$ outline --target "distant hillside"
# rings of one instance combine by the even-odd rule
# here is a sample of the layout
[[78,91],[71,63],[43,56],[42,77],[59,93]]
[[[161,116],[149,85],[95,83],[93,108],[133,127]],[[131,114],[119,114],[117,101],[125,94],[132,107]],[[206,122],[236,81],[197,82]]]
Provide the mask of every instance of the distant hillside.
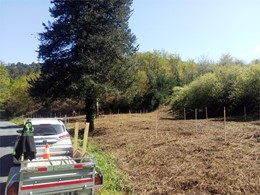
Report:
[[40,63],[35,63],[29,64],[29,65],[18,62],[18,63],[14,64],[16,63],[9,64],[6,66],[8,70],[9,74],[12,79],[15,79],[25,75],[30,75],[28,74],[40,71],[41,65]]

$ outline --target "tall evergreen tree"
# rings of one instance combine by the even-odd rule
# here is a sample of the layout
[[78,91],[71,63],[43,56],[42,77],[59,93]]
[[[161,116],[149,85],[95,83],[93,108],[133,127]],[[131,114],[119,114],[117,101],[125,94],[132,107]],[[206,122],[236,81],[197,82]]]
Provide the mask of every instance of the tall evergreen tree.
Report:
[[128,23],[131,13],[132,0],[52,0],[53,7],[49,9],[54,21],[44,25],[45,30],[40,36],[39,57],[43,62],[40,76],[36,79],[30,81],[31,86],[30,90],[30,94],[44,102],[50,102],[59,99],[72,98],[85,101],[87,122],[90,122],[90,130],[94,130],[94,117],[96,100],[101,92],[108,86],[112,86],[122,82],[124,70],[128,68],[129,64],[126,59],[129,56],[135,53],[137,49],[135,42],[136,38],[129,28]]

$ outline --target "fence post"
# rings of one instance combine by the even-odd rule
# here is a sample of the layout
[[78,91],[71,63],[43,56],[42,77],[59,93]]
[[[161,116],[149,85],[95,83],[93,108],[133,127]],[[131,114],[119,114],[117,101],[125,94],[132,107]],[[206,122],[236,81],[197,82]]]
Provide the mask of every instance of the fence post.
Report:
[[195,110],[195,117],[196,129],[197,131],[197,107]]
[[225,143],[226,141],[226,108],[224,106],[224,123],[225,137]]
[[186,109],[184,107],[184,120],[186,120]]
[[206,117],[207,120],[208,118],[208,112],[207,107],[205,107]]
[[246,122],[247,118],[247,112],[246,114],[247,110],[246,112],[246,106],[244,106],[244,119]]
[[67,127],[67,126],[68,120],[67,122],[68,118],[67,120],[67,115],[65,113],[65,127]]
[[96,103],[96,117],[99,117],[100,113],[99,112],[99,102],[97,98]]
[[158,136],[158,111],[156,111],[156,139]]

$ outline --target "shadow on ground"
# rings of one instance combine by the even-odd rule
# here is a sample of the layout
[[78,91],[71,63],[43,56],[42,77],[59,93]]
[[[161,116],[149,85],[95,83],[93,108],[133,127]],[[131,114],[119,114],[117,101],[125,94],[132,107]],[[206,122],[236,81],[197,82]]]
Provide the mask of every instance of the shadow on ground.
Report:
[[22,129],[23,127],[23,125],[18,125],[20,126],[14,125],[10,125],[8,126],[4,126],[0,127],[0,131],[2,129]]
[[[0,176],[3,177],[7,177],[10,169],[13,165],[12,160],[12,154],[7,154],[0,158]],[[6,183],[4,182],[0,182],[0,195],[3,195],[4,193]]]
[[17,135],[2,135],[4,136],[0,136],[0,147],[9,147],[11,146],[12,148],[15,144],[16,138],[17,140]]

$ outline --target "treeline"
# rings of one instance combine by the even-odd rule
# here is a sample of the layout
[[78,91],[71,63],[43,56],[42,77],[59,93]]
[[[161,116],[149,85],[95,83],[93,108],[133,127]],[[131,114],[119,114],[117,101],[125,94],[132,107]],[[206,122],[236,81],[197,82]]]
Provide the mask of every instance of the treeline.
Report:
[[[130,60],[131,66],[125,79],[128,82],[122,82],[121,87],[116,89],[111,86],[107,86],[107,90],[98,99],[101,111],[108,112],[127,112],[130,110],[133,112],[148,112],[156,109],[163,104],[171,104],[173,112],[181,116],[185,107],[187,116],[194,116],[194,109],[203,110],[207,107],[209,111],[209,117],[218,116],[222,115],[224,106],[230,113],[239,114],[243,111],[245,105],[249,111],[257,113],[259,109],[260,83],[260,64],[258,60],[254,60],[250,64],[246,64],[242,61],[234,58],[228,54],[223,55],[217,63],[203,57],[196,62],[194,60],[184,61],[177,55],[172,54],[162,51],[136,53]],[[19,116],[28,113],[37,113],[50,111],[60,113],[70,113],[74,110],[79,111],[84,111],[84,103],[69,99],[57,102],[47,105],[43,105],[39,102],[36,102],[29,94],[29,85],[28,81],[38,76],[40,72],[41,65],[35,63],[27,65],[21,63],[4,65],[1,61],[0,70],[0,83],[1,87],[0,92],[0,108],[4,108],[11,115]]]
[[198,76],[197,65],[193,60],[189,61],[182,61],[180,57],[177,55],[170,54],[162,51],[156,51],[152,52],[137,53],[132,59],[133,68],[129,70],[131,73],[128,78],[124,78],[129,80],[131,80],[130,85],[125,87],[123,90],[117,93],[112,92],[108,96],[104,96],[100,98],[102,104],[105,109],[115,113],[119,110],[127,112],[130,110],[140,112],[140,111],[145,112],[153,111],[161,105],[168,101],[169,98],[172,93],[173,86],[188,84],[189,83]]
[[30,85],[29,85],[28,81],[36,77],[40,74],[41,64],[37,63],[28,64],[19,63],[7,64],[7,65],[0,61],[0,87],[1,85],[0,92],[0,109],[4,109],[8,116],[19,116],[28,114],[32,115],[39,112],[41,113],[48,112],[48,113],[57,111],[61,114],[67,113],[73,109],[82,109],[83,106],[80,105],[80,103],[72,101],[73,100],[67,100],[63,102],[55,102],[50,105],[44,105],[40,102],[35,101],[29,94],[29,89]]
[[[133,65],[128,70],[127,76],[124,78],[125,82],[120,79],[121,87],[116,89],[112,86],[108,85],[105,91],[98,99],[101,110],[107,113],[110,112],[116,113],[119,109],[121,112],[127,112],[130,110],[134,112],[140,112],[140,110],[147,112],[154,110],[167,101],[172,93],[172,88],[177,85],[182,85],[190,83],[198,74],[196,63],[192,60],[186,62],[181,60],[179,56],[160,51],[138,53],[131,58],[129,62]],[[40,66],[33,64],[27,65],[19,63],[16,64],[6,65],[2,62],[1,69],[5,76],[1,78],[6,81],[5,82],[6,89],[1,89],[5,95],[1,97],[1,106],[5,108],[11,115],[21,115],[29,112],[34,113],[45,110],[51,110],[57,112],[66,112],[70,113],[74,110],[80,110],[84,111],[84,104],[75,100],[68,99],[62,102],[61,101],[42,106],[40,103],[36,103],[33,98],[29,95],[29,86],[28,81],[36,77],[40,74],[38,67]]]
[[6,65],[2,62],[0,62],[0,86],[1,84],[0,93],[0,108],[5,109],[9,115],[13,116],[17,116],[22,115],[29,111],[35,106],[35,102],[33,101],[32,97],[29,96],[28,89],[29,88],[28,79],[36,76],[39,72],[40,64],[34,64],[28,65],[20,63],[14,64],[10,64]]
[[9,77],[10,75],[11,79],[15,79],[20,77],[23,76],[38,72],[39,72],[41,68],[41,64],[39,63],[34,63],[34,62],[28,65],[23,63],[17,62],[19,63],[11,63],[6,66],[9,73]]

